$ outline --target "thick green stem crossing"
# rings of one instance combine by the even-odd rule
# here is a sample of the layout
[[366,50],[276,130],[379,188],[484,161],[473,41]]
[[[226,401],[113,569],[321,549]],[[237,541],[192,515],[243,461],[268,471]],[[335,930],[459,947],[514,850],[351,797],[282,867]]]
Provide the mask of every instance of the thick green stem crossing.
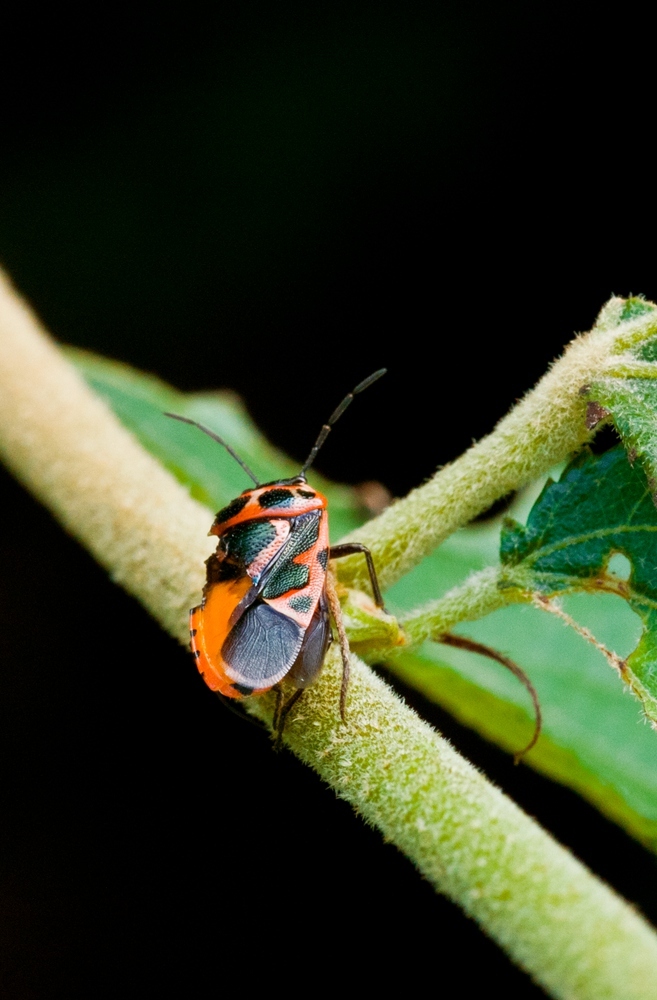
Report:
[[[518,603],[531,601],[531,594],[526,594],[516,589],[500,589],[501,576],[498,567],[490,567],[471,575],[463,584],[452,589],[441,598],[427,604],[404,617],[400,622],[407,639],[407,644],[417,645],[426,640],[436,638],[442,633],[449,631],[460,622],[477,620],[510,603]],[[393,649],[385,656],[394,655]]]

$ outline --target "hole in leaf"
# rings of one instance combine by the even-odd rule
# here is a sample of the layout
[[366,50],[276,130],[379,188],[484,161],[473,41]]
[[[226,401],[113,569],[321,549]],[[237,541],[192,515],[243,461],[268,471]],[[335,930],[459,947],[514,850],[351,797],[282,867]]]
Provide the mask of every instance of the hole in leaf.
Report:
[[620,580],[625,581],[629,579],[632,569],[632,565],[629,559],[623,553],[617,552],[611,556],[607,565],[607,572]]

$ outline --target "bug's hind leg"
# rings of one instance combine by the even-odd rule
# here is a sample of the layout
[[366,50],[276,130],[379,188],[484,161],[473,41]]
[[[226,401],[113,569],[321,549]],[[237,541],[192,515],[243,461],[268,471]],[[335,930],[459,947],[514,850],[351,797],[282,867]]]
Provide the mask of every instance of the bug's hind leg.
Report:
[[276,700],[272,723],[272,728],[274,733],[277,733],[278,729],[281,711],[283,703],[283,691],[280,684],[276,684],[272,690],[276,692]]
[[340,697],[340,711],[342,722],[346,722],[346,698],[350,675],[350,650],[349,643],[344,626],[339,600],[333,579],[329,571],[326,578],[326,591],[329,604],[338,635],[343,667]]
[[277,698],[273,724],[274,738],[274,749],[278,751],[282,745],[282,738],[287,717],[290,711],[299,700],[304,692],[303,688],[297,689],[291,696],[286,703],[283,704],[283,695],[281,687],[277,685],[276,692]]

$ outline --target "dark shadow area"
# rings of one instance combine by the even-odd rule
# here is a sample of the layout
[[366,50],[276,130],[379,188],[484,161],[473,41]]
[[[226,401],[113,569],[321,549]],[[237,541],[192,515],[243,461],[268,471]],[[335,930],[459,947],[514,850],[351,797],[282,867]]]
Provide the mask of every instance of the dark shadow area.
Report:
[[630,149],[635,129],[623,123],[649,113],[640,60],[620,51],[608,76],[600,64],[601,43],[588,17],[569,14],[567,31],[560,17],[514,4],[371,5],[247,3],[202,10],[193,4],[169,17],[144,5],[88,21],[85,45],[60,17],[36,21],[29,7],[14,8],[5,34],[13,40],[0,71],[9,105],[0,166],[0,258],[58,337],[154,371],[183,388],[229,387],[241,392],[257,421],[275,442],[302,460],[319,426],[349,387],[382,364],[390,369],[385,390],[350,415],[351,428],[326,446],[319,468],[338,480],[381,480],[399,496],[483,435],[538,378],[576,330],[587,330],[610,293],[657,295],[643,218],[654,198],[646,163],[618,151]]

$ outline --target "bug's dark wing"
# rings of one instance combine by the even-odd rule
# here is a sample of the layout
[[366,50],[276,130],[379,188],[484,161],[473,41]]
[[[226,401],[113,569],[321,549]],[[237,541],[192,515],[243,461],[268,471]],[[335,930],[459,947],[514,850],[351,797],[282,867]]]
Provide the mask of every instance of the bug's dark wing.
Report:
[[221,655],[226,667],[226,672],[233,682],[241,688],[256,690],[271,687],[285,676],[296,659],[302,646],[304,632],[298,624],[265,603],[258,602],[248,607],[230,631],[222,646]]
[[313,683],[322,667],[328,647],[332,639],[329,616],[328,603],[325,593],[322,593],[309,626],[305,633],[300,651],[288,675],[300,689],[306,687]]

